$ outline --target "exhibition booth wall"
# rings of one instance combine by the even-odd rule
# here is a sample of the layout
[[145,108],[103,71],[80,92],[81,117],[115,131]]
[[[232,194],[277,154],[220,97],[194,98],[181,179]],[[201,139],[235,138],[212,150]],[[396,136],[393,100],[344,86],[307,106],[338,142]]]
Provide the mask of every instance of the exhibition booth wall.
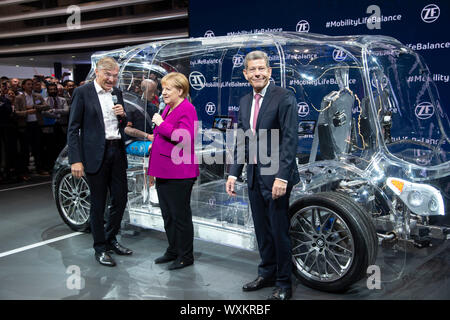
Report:
[[[389,1],[358,1],[342,0],[292,1],[284,0],[276,1],[262,0],[257,2],[232,0],[225,2],[214,2],[203,0],[190,1],[189,15],[190,19],[190,37],[202,37],[227,36],[261,33],[287,31],[322,34],[334,36],[353,35],[385,35],[395,38],[422,56],[430,69],[430,76],[416,74],[407,78],[407,87],[427,87],[430,79],[436,84],[439,93],[437,107],[433,107],[426,97],[418,95],[415,101],[409,101],[409,107],[414,109],[417,123],[432,117],[436,111],[444,115],[448,114],[450,98],[450,65],[447,60],[450,47],[450,41],[447,30],[449,29],[450,2],[445,0]],[[395,140],[416,138],[413,133],[403,133],[394,126],[392,130],[392,138]],[[303,53],[299,60],[303,65],[316,58],[309,53]],[[344,52],[337,50],[334,59],[345,63],[347,58]],[[228,106],[228,115],[235,116],[238,106]],[[301,105],[303,114],[312,110],[311,106]],[[204,64],[206,69],[211,61],[193,61],[197,64]],[[243,57],[235,56],[234,63],[242,63]],[[321,86],[320,81],[306,85]],[[221,114],[226,114],[227,110],[220,110]]]

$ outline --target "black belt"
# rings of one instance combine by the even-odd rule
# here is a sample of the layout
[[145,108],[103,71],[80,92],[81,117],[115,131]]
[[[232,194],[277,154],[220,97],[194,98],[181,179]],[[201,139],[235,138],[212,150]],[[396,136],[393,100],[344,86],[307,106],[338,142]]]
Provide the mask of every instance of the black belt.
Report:
[[122,139],[115,139],[113,140],[106,140],[106,145],[109,146],[115,145],[119,145],[119,144],[121,140]]

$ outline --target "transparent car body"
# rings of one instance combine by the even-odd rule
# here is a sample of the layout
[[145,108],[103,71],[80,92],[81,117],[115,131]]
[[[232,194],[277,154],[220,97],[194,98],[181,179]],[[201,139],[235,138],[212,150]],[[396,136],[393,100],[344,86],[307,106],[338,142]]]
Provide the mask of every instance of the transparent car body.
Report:
[[[293,92],[298,102],[298,148],[297,159],[301,181],[294,187],[290,200],[292,204],[306,196],[322,192],[335,192],[347,195],[362,208],[375,226],[379,239],[418,242],[427,237],[448,239],[449,165],[449,118],[440,103],[439,95],[422,58],[393,38],[382,36],[356,36],[334,37],[310,34],[280,33],[224,37],[186,39],[151,43],[94,55],[88,80],[93,80],[96,60],[105,55],[114,56],[120,63],[119,86],[124,94],[126,109],[144,108],[146,96],[139,89],[141,81],[155,75],[159,78],[172,71],[184,73],[190,82],[190,97],[201,123],[195,148],[200,164],[201,174],[194,187],[191,202],[195,233],[198,238],[251,250],[257,249],[247,192],[244,172],[239,183],[236,197],[229,197],[225,191],[225,181],[236,137],[235,130],[218,130],[216,116],[230,117],[236,124],[240,98],[252,90],[243,75],[243,59],[248,52],[261,49],[268,54],[272,71],[272,82]],[[148,187],[146,174],[148,162],[147,156],[128,155],[129,166],[128,171],[129,192],[128,211],[130,224],[142,227],[163,230],[163,223],[154,190]],[[311,272],[300,263],[296,267],[303,270],[307,277],[321,281],[334,281],[345,274],[354,257],[353,253],[338,265],[340,269],[330,276],[325,268],[326,276]],[[56,168],[67,166],[64,152],[58,160]],[[352,251],[356,239],[351,236],[346,251]],[[305,220],[313,226],[314,212]],[[54,178],[54,190],[58,188]]]

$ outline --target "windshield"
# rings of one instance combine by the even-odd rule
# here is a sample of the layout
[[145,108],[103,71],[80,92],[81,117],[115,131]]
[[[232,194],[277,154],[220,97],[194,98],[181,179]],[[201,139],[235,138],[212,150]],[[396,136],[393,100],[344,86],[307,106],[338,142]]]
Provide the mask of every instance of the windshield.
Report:
[[448,139],[449,121],[447,113],[443,108],[434,82],[426,65],[418,55],[406,48],[387,43],[374,43],[369,45],[368,66],[370,77],[370,85],[377,110],[377,119],[380,125],[386,146],[389,152],[399,158],[408,162],[423,166],[435,166],[449,161],[450,144]]

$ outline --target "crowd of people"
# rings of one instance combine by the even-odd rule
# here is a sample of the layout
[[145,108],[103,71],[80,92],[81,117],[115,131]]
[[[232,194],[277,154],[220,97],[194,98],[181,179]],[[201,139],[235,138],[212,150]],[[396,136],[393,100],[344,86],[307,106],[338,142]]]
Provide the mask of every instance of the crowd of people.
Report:
[[[51,76],[46,77],[37,75],[32,78],[25,79],[1,77],[0,104],[0,183],[11,183],[31,180],[35,176],[49,176],[58,155],[67,143],[67,126],[75,88],[84,85],[85,80],[77,84],[72,80],[63,81]],[[142,81],[131,89],[136,95],[144,96],[147,101],[147,116],[150,120],[160,105],[158,94],[159,79],[150,78]],[[141,126],[143,117],[140,113],[135,119],[129,117],[128,129],[135,128],[152,134],[152,126]],[[134,131],[126,131],[131,133],[126,144],[136,141],[136,137],[131,135]],[[131,115],[137,110],[126,110]]]
[[[29,181],[33,174],[48,176],[59,153],[65,145],[68,119],[73,92],[76,87],[75,81],[69,80],[61,81],[54,77],[35,76],[27,79],[9,78],[2,75],[1,80],[0,103],[0,182],[8,183],[20,181]],[[30,160],[34,159],[34,166]]]

